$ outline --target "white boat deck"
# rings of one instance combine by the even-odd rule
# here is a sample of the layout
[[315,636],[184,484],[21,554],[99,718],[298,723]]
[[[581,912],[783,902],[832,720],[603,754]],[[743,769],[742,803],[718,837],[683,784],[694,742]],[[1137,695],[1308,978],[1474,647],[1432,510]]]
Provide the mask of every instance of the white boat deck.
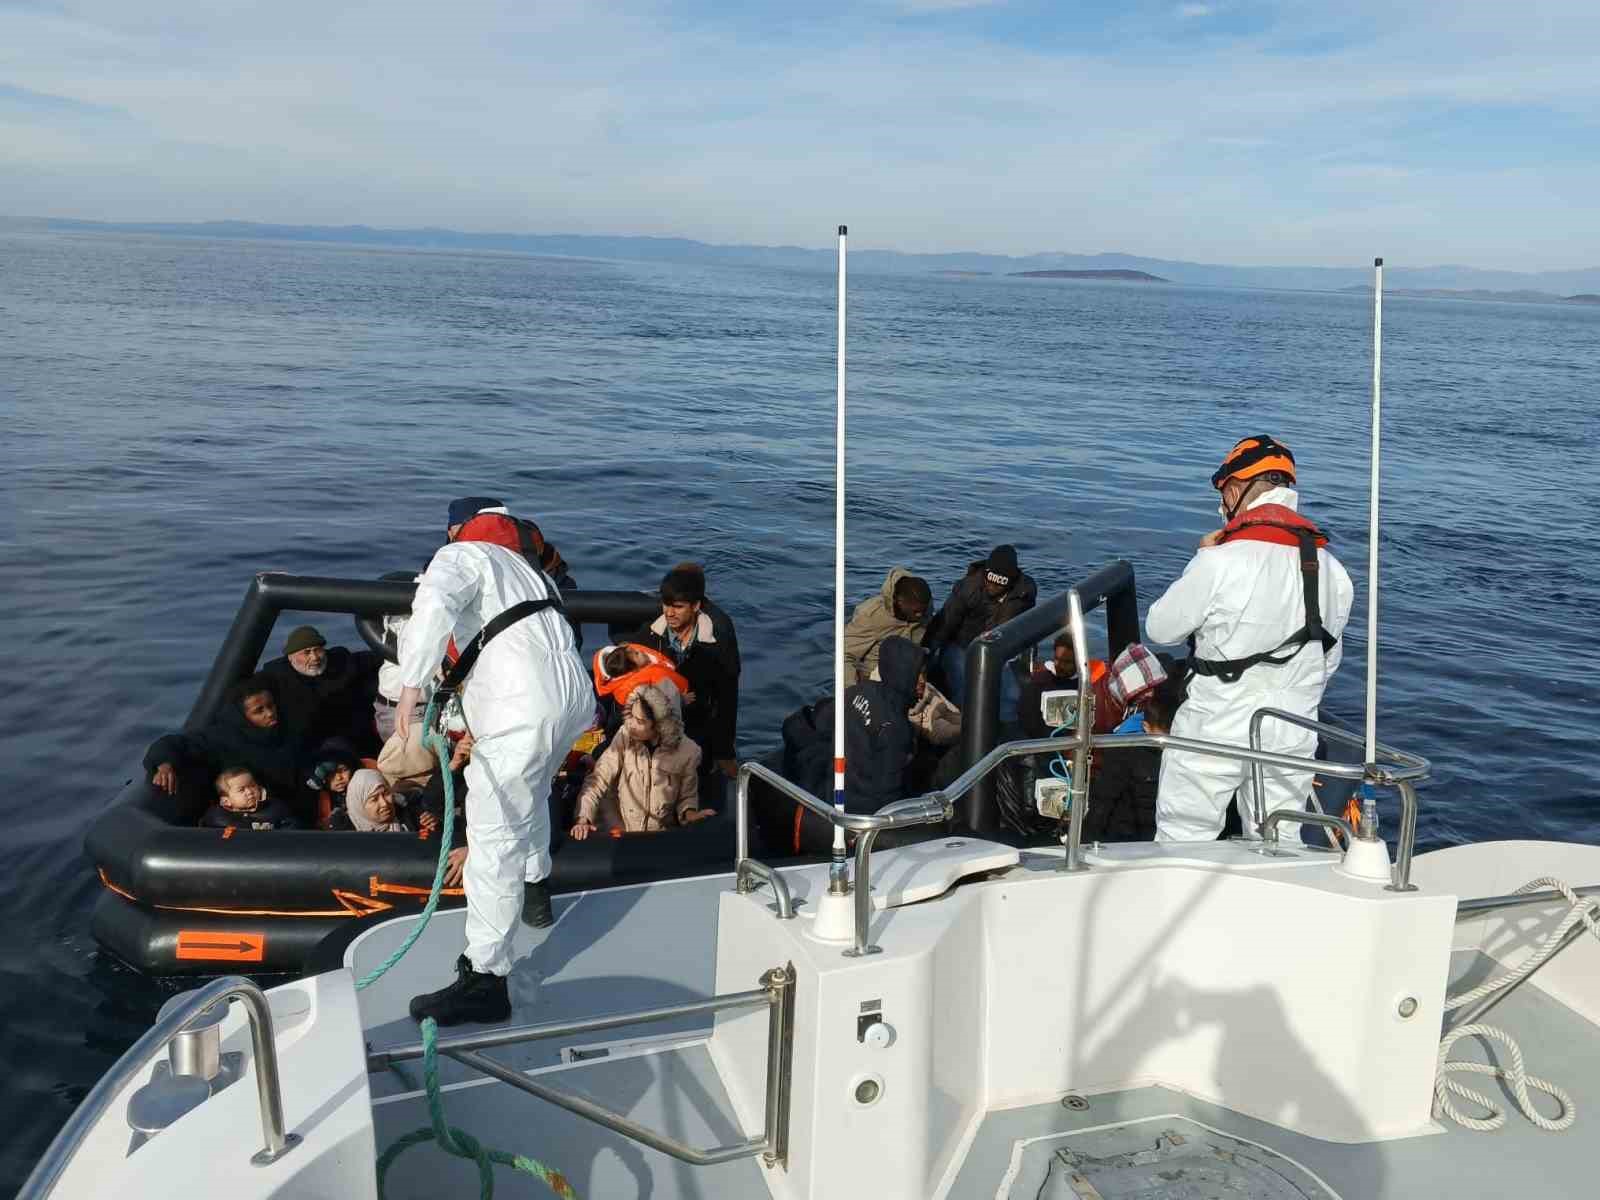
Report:
[[[1497,895],[1544,873],[1587,884],[1600,880],[1600,848],[1517,842],[1461,848],[1417,860],[1418,892],[1400,894],[1340,875],[1327,853],[1268,859],[1242,846],[1107,848],[1084,873],[1061,873],[1059,854],[1023,853],[968,840],[884,852],[875,858],[874,955],[853,958],[813,933],[826,867],[786,869],[801,915],[778,921],[770,893],[736,894],[728,874],[559,897],[554,928],[519,932],[512,1025],[561,1023],[751,991],[769,968],[792,966],[794,1014],[787,1167],[752,1157],[694,1167],[441,1056],[446,1120],[493,1148],[538,1158],[566,1175],[585,1199],[641,1196],[656,1200],[945,1200],[1152,1200],[1537,1196],[1570,1200],[1597,1195],[1592,1146],[1600,1121],[1600,944],[1586,936],[1486,1018],[1519,1040],[1530,1070],[1569,1090],[1580,1112],[1572,1131],[1549,1134],[1526,1122],[1494,1079],[1469,1077],[1509,1111],[1504,1129],[1480,1134],[1430,1120],[1429,1101],[1444,998],[1516,963],[1547,936],[1566,906],[1545,904],[1455,922],[1455,897]],[[122,1105],[113,1105],[73,1166],[67,1193],[165,1197],[177,1181],[247,1200],[313,1195],[375,1197],[374,1156],[429,1121],[419,1059],[370,1069],[362,1053],[415,1045],[408,998],[447,981],[462,944],[462,912],[440,913],[407,957],[375,986],[357,994],[340,972],[274,989],[285,1118],[302,1143],[268,1168],[247,1166],[261,1134],[253,1086],[235,1083],[131,1155]],[[765,1112],[768,1012],[762,1009],[682,1016],[482,1050],[494,1062],[702,1150],[761,1137]],[[473,1194],[477,1168],[426,1143],[405,1151],[386,1182],[393,1200]],[[357,977],[388,956],[413,927],[406,918],[378,925],[349,947],[345,961]],[[542,1183],[497,1167],[499,1196],[547,1196]],[[249,1050],[238,1009],[223,1034],[227,1052]],[[1482,1044],[1461,1042],[1456,1057],[1483,1057]]]
[[[1192,1140],[1210,1130],[1239,1141],[1286,1157],[1298,1172],[1261,1153],[1276,1191],[1254,1181],[1237,1192],[1182,1190],[1168,1177],[1173,1197],[1339,1197],[1345,1200],[1448,1196],[1456,1200],[1524,1195],[1553,1200],[1590,1200],[1596,1193],[1590,1127],[1600,1128],[1600,1037],[1587,1021],[1534,988],[1523,988],[1496,1009],[1493,1019],[1519,1041],[1533,1071],[1555,1078],[1572,1094],[1580,1110],[1580,1125],[1565,1135],[1542,1132],[1513,1112],[1502,1130],[1482,1134],[1443,1124],[1433,1133],[1391,1141],[1354,1144],[1313,1139],[1158,1085],[1083,1096],[1087,1108],[1071,1109],[1059,1101],[986,1112],[947,1195],[952,1200],[1087,1200],[1096,1193],[1071,1191],[1059,1150],[1078,1151],[1090,1159],[1120,1136],[1150,1150],[1173,1131]],[[767,1193],[762,1171],[753,1158],[711,1167],[691,1167],[496,1082],[478,1077],[452,1086],[445,1095],[448,1118],[490,1146],[538,1157],[564,1171],[581,1197],[649,1197],[653,1200],[744,1200]],[[603,1060],[533,1067],[543,1082],[575,1090],[690,1144],[706,1146],[739,1139],[730,1104],[707,1050],[708,1021],[698,1033],[609,1036],[610,1051]],[[404,1154],[387,1184],[393,1200],[431,1200],[442,1195],[468,1194],[476,1178],[473,1165],[422,1146]],[[374,1077],[376,1140],[380,1148],[429,1121],[424,1097]],[[1452,992],[1473,985],[1498,968],[1481,955],[1466,950],[1453,956]],[[1103,1198],[1147,1196],[1148,1179],[1132,1170],[1120,1189],[1114,1169],[1087,1176]],[[542,1185],[501,1170],[497,1195],[543,1196]],[[489,1052],[498,1061],[520,1064],[527,1046]],[[1504,1086],[1485,1079],[1479,1086],[1509,1107],[1512,1101]],[[1190,1185],[1201,1190],[1203,1171]]]
[[[955,1135],[948,1166],[929,1195],[994,1198],[1149,1196],[1152,1173],[1172,1185],[1173,1196],[1499,1196],[1523,1192],[1556,1198],[1593,1196],[1586,1137],[1541,1132],[1513,1111],[1500,1132],[1478,1133],[1423,1121],[1410,1137],[1349,1137],[1367,1118],[1352,1111],[1326,1141],[1216,1102],[1216,1096],[1259,1096],[1276,1054],[1305,1087],[1307,1050],[1297,1039],[1304,1023],[1261,1003],[1260,988],[1182,985],[1165,941],[1181,931],[1167,920],[1154,942],[1133,917],[1148,919],[1157,877],[1139,889],[1140,873],[1184,868],[1187,917],[1216,902],[1211,889],[1242,874],[1285,882],[1340,902],[1411,903],[1332,873],[1327,854],[1267,860],[1242,847],[1221,845],[1186,856],[1144,846],[1109,849],[1090,860],[1124,878],[1129,940],[1148,975],[1126,980],[1145,1000],[1122,1013],[1105,1046],[1136,1038],[1147,1053],[1164,1041],[1202,1044],[1213,1059],[1197,1071],[1214,1095],[1208,1100],[1160,1082],[1084,1092],[1084,1109],[1064,1107],[1062,1097],[987,1107]],[[545,934],[528,931],[513,984],[517,1023],[549,1022],[712,995],[719,929],[706,914],[731,904],[760,906],[752,920],[779,930],[765,893],[730,901],[727,876],[586,894],[558,903],[558,924]],[[694,1146],[724,1145],[759,1131],[759,1113],[729,1093],[710,1047],[713,1018],[702,1016],[579,1038],[494,1049],[488,1055],[547,1084],[573,1090]],[[711,1167],[691,1167],[443,1059],[448,1117],[490,1145],[542,1158],[566,1172],[581,1195],[717,1199],[766,1195],[771,1174],[751,1158]],[[1496,1009],[1492,1019],[1519,1040],[1533,1070],[1561,1082],[1591,1121],[1600,1122],[1600,1036],[1590,1022],[1535,987],[1524,987]],[[428,1121],[416,1062],[372,1076],[378,1146]],[[940,902],[899,908],[873,925],[886,950],[875,965],[923,954],[952,918]],[[391,1196],[434,1196],[470,1184],[473,1167],[418,1148],[390,1184]],[[1058,885],[1058,856],[1026,853],[1016,867],[963,885],[1022,900],[1018,885]],[[1450,955],[1450,993],[1472,986],[1500,968],[1473,948]],[[824,978],[864,960],[839,960],[839,949],[799,938],[786,951],[813,955]],[[1229,940],[1264,936],[1261,930],[1209,930],[1201,955],[1221,963],[1238,953]],[[1072,1073],[1089,1083],[1121,1061],[1114,1049],[1097,1056],[1078,1046]],[[372,1027],[374,1048],[416,1041],[412,1022],[400,1017]],[[353,960],[371,961],[407,931],[396,921],[353,950]],[[1285,959],[1339,952],[1310,932],[1281,948]],[[799,897],[821,886],[819,867],[788,872]],[[935,1030],[954,1047],[978,1036],[975,1030]],[[1041,1021],[1038,1055],[1056,1054],[1048,1021]],[[507,1180],[507,1195],[539,1195],[539,1184]],[[1249,1166],[1244,1175],[1218,1182],[1218,1162]],[[450,956],[418,949],[409,961],[436,964]],[[1342,1087],[1325,1079],[1315,1099],[1325,1105]],[[1351,1029],[1329,1020],[1325,1037],[1348,1040]],[[1037,941],[1059,946],[1062,930],[1039,929]],[[604,935],[645,926],[655,937]],[[1109,969],[1118,953],[1101,947],[1101,969]],[[1504,1087],[1480,1076],[1480,1088],[1501,1096]],[[1464,1042],[1457,1055],[1483,1055],[1482,1046]],[[437,981],[419,977],[393,997]]]

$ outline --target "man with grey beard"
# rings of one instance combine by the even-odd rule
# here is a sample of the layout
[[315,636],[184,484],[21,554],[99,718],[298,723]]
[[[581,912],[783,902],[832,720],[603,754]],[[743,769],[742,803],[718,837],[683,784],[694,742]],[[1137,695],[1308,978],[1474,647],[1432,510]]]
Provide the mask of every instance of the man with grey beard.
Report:
[[323,635],[312,626],[301,626],[291,631],[284,644],[284,656],[266,664],[261,671],[278,683],[282,718],[310,748],[331,744],[365,756],[375,752],[378,744],[373,717],[373,703],[381,657],[372,651],[353,652],[343,647],[329,647]]

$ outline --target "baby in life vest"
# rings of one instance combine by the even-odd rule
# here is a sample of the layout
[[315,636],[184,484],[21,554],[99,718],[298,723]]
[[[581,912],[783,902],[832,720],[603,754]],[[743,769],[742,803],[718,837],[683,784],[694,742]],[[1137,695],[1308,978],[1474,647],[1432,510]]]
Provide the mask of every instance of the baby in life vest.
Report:
[[269,798],[250,770],[238,767],[228,767],[219,772],[215,780],[219,800],[207,810],[200,821],[201,827],[261,830],[297,829],[301,826],[284,803]]
[[593,657],[593,673],[596,692],[602,702],[612,701],[621,709],[626,706],[634,689],[642,684],[665,684],[676,690],[682,703],[692,703],[693,697],[686,679],[677,669],[669,656],[648,646],[630,642],[602,647]]
[[579,797],[577,818],[569,833],[574,840],[584,840],[599,827],[627,832],[658,831],[692,823],[714,815],[714,810],[698,806],[698,773],[701,749],[683,734],[682,698],[674,686],[666,682],[637,684],[626,701],[622,726],[587,778]]

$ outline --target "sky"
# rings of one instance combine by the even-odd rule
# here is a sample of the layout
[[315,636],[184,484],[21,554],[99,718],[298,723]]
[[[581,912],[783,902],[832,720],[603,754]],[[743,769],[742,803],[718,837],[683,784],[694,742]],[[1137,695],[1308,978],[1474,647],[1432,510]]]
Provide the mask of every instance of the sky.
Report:
[[1531,270],[1600,265],[1600,68],[1600,0],[1328,0],[1324,3],[1174,0],[742,0],[0,0],[0,214],[159,221],[224,219],[523,232],[675,235],[722,243],[826,245],[836,224],[849,223],[855,244],[909,251],[1119,252],[1212,262],[1349,265],[1383,252],[1395,261]]

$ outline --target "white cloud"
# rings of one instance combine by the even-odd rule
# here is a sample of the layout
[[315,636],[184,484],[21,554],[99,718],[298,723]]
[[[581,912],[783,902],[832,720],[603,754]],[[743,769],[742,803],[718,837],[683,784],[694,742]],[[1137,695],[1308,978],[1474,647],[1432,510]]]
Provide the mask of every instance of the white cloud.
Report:
[[1176,12],[1181,19],[1192,19],[1210,16],[1216,10],[1213,5],[1205,3],[1194,3],[1183,3],[1178,6]]
[[[1162,256],[1250,261],[1324,261],[1345,251],[1329,228],[1407,248],[1407,260],[1529,261],[1516,231],[1539,228],[1553,265],[1600,260],[1596,229],[1585,208],[1598,172],[1577,155],[1508,186],[1496,148],[1422,114],[1505,103],[1558,109],[1580,120],[1600,109],[1600,90],[1589,49],[1600,35],[1600,4],[1528,0],[1539,17],[1509,30],[1472,5],[1394,17],[1375,0],[1329,13],[1296,8],[1272,30],[1195,49],[1159,8],[1112,51],[1086,50],[1080,37],[1009,43],[856,17],[801,29],[673,23],[664,11],[623,0],[459,0],[447,16],[432,0],[392,0],[384,6],[281,0],[270,10],[242,0],[197,7],[186,0],[87,0],[66,15],[0,7],[0,84],[131,114],[119,128],[0,114],[0,210],[137,220],[212,217],[516,230],[677,234],[713,240],[818,244],[843,219],[869,244],[911,249],[1117,249]],[[1363,208],[1379,169],[1394,207]],[[1453,135],[1462,155],[1453,165],[1432,162]]]
[[1009,0],[898,0],[897,6],[901,11],[911,13],[932,13],[986,7],[997,7],[1005,4]]

